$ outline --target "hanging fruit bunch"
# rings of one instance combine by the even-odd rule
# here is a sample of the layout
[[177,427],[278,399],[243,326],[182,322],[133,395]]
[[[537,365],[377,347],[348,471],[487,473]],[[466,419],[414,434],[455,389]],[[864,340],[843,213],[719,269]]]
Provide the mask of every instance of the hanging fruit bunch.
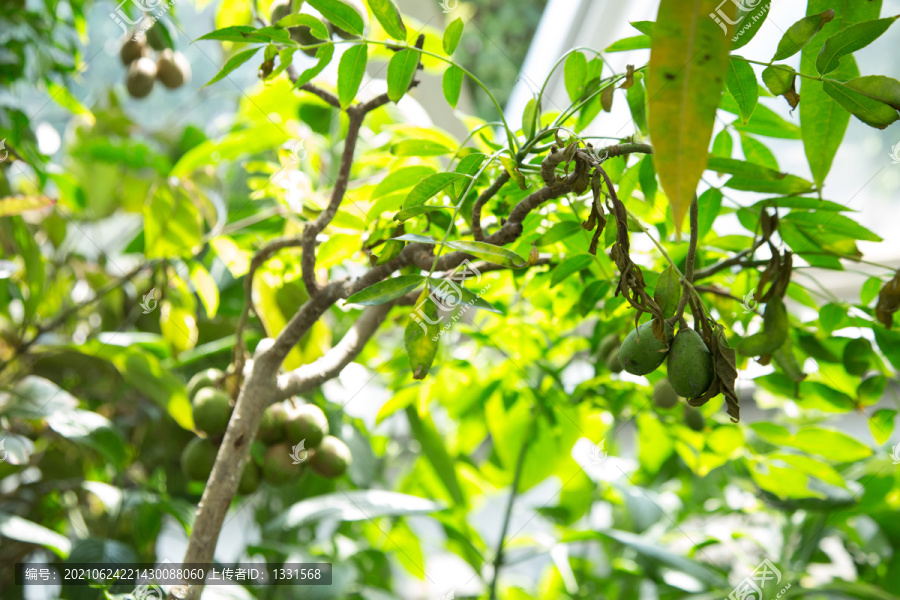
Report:
[[[238,489],[238,494],[252,494],[258,487],[261,479],[276,485],[297,481],[308,469],[323,477],[334,479],[344,474],[352,461],[351,451],[343,441],[330,435],[327,417],[318,406],[296,399],[288,402],[276,403],[265,410],[255,441],[260,444],[259,460],[250,459],[244,467]],[[196,432],[202,434],[186,444],[181,457],[182,470],[189,480],[205,481],[209,478],[222,440],[233,410],[229,394],[226,390],[229,384],[229,376],[217,369],[208,369],[195,374],[189,381],[187,389],[191,403]]]
[[129,95],[135,98],[143,98],[149,95],[156,80],[169,89],[177,89],[190,80],[191,76],[190,64],[184,55],[171,47],[171,38],[159,21],[146,32],[140,27],[124,40],[120,49],[120,57],[123,64],[127,67],[126,86]]

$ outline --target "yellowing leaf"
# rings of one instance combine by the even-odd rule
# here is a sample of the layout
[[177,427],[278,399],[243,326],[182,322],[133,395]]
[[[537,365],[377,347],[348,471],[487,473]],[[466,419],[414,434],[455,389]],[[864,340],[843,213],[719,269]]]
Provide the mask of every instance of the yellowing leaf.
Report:
[[[670,202],[677,232],[681,231],[681,226],[706,166],[715,117],[729,64],[729,39],[709,15],[715,13],[721,3],[717,0],[662,0],[654,28],[647,88],[649,100],[649,129],[654,148],[655,166],[663,189]],[[726,3],[722,10],[728,9],[733,19],[736,6],[732,3]]]

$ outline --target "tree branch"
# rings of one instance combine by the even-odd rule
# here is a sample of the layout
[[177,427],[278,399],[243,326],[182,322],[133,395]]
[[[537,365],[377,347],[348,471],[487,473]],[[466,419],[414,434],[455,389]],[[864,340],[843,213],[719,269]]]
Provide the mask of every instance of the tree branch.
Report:
[[351,362],[355,359],[386,318],[390,310],[397,301],[367,308],[347,332],[338,344],[317,360],[278,377],[276,397],[275,401],[281,400],[313,390],[336,376]]
[[474,203],[472,211],[472,232],[473,236],[476,241],[483,241],[484,237],[481,222],[481,214],[483,206],[510,180],[510,176],[508,172],[504,171],[494,182],[491,186],[484,190]]
[[766,240],[760,239],[749,249],[742,251],[734,256],[696,272],[695,276],[695,280],[704,279],[732,266],[740,265],[743,266],[761,266],[769,263],[766,261],[756,261],[746,262],[742,260],[746,257],[753,254]]

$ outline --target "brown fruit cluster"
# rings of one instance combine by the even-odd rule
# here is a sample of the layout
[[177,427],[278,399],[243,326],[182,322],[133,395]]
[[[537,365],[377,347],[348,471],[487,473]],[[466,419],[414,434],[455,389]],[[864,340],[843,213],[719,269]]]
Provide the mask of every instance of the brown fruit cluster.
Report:
[[[206,481],[211,473],[220,445],[232,413],[232,408],[229,394],[225,390],[229,379],[224,372],[218,369],[206,369],[195,374],[187,384],[187,390],[191,403],[195,430],[203,435],[192,439],[185,447],[181,456],[181,469],[188,479],[194,481]],[[258,466],[249,460],[243,471],[238,490],[238,494],[251,494],[257,489],[260,479],[260,472]]]
[[153,44],[149,43],[146,34],[141,31],[137,31],[122,43],[120,55],[123,64],[128,68],[126,78],[126,88],[130,96],[137,98],[144,98],[152,91],[155,81],[159,81],[165,88],[176,89],[191,79],[191,65],[183,54],[166,47],[155,54],[157,58],[153,58],[154,51]]
[[256,439],[267,446],[262,464],[263,477],[272,484],[283,484],[298,480],[308,468],[318,475],[329,478],[337,478],[345,473],[352,460],[351,451],[343,441],[329,434],[329,424],[325,414],[318,406],[295,400],[290,402],[277,403],[267,408],[263,415]]

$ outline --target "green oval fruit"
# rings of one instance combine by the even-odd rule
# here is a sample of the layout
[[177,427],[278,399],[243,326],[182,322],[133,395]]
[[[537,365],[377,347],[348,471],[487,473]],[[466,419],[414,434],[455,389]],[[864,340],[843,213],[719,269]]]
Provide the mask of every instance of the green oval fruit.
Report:
[[713,360],[709,350],[699,334],[692,329],[682,328],[676,335],[669,350],[667,366],[669,381],[676,392],[681,396],[687,398],[696,398],[702,395],[712,384],[714,374]]
[[653,393],[653,400],[655,405],[660,408],[668,409],[678,404],[679,398],[678,394],[667,379],[659,380],[654,386]]
[[147,46],[147,39],[145,34],[139,32],[125,39],[120,49],[120,58],[123,64],[127,66],[138,59],[149,55],[150,50]]
[[263,414],[261,423],[257,435],[257,439],[265,444],[270,445],[282,441],[285,435],[284,426],[285,428],[286,414],[284,404],[277,403],[268,407]]
[[284,425],[284,429],[287,440],[294,445],[305,439],[305,448],[310,449],[318,447],[329,432],[329,427],[327,417],[319,407],[313,404],[303,404],[298,406],[287,405]]
[[193,438],[185,447],[181,456],[181,464],[182,470],[186,477],[191,480],[204,481],[208,479],[214,465],[218,449],[209,439],[199,438]]
[[310,459],[310,466],[318,474],[328,478],[337,478],[345,473],[352,459],[351,453],[349,447],[339,439],[332,436],[326,436],[319,447],[315,451]]
[[193,414],[196,429],[205,433],[210,437],[216,437],[225,431],[231,416],[230,398],[223,392],[214,388],[207,387],[200,390],[196,393],[192,402]]
[[618,353],[618,357],[625,371],[635,375],[645,375],[657,369],[665,359],[667,346],[656,338],[652,332],[652,321],[646,323],[631,331],[622,343]]
[[598,356],[604,357],[608,356],[611,351],[618,350],[620,343],[619,337],[617,333],[612,333],[605,336],[600,342],[598,346]]
[[[364,25],[363,28],[364,32],[368,28],[369,22],[368,12],[361,0],[340,0],[345,4],[351,7],[361,16]],[[333,26],[334,33],[343,39],[348,40],[359,38],[359,36],[341,29],[336,25],[332,24]]]
[[265,453],[262,470],[263,477],[269,482],[276,485],[291,482],[299,478],[303,470],[303,463],[295,464],[292,458],[292,448],[290,444],[283,442],[270,446]]
[[198,391],[203,388],[212,387],[214,388],[218,386],[218,382],[224,377],[224,372],[215,368],[209,368],[195,374],[189,381],[187,385],[188,398],[192,400]]
[[248,460],[242,473],[241,481],[239,482],[238,493],[242,495],[246,495],[251,494],[257,490],[260,482],[260,475],[258,467],[250,460]]
[[186,82],[190,80],[191,74],[191,68],[189,63],[185,56],[181,53],[170,49],[166,49],[161,52],[157,62],[157,79],[166,87],[170,89],[178,88]]
[[615,373],[619,373],[623,370],[623,366],[619,359],[619,347],[613,347],[605,357],[605,365],[611,372]]
[[129,94],[135,98],[144,98],[151,92],[156,76],[156,63],[150,58],[142,57],[133,61],[130,66],[126,78],[126,88]]
[[705,417],[700,411],[695,408],[688,406],[685,407],[684,420],[685,424],[691,429],[698,432],[703,431],[705,424]]

